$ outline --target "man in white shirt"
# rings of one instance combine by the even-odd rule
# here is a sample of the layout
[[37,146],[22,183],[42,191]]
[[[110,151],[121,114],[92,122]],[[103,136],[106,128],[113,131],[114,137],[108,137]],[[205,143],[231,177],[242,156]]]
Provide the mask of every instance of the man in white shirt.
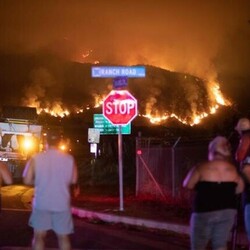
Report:
[[34,185],[35,189],[35,194],[33,202],[33,208],[29,223],[34,229],[34,235],[32,245],[35,250],[45,249],[45,244],[44,242],[47,230],[52,229],[57,235],[59,248],[62,250],[67,250],[71,249],[69,234],[73,233],[73,224],[70,201],[70,184],[76,184],[78,176],[77,167],[74,158],[69,154],[63,152],[58,149],[58,146],[61,138],[59,133],[56,131],[49,131],[47,134],[47,148],[45,152],[39,153],[32,157],[26,166],[23,175],[23,180],[26,185]]

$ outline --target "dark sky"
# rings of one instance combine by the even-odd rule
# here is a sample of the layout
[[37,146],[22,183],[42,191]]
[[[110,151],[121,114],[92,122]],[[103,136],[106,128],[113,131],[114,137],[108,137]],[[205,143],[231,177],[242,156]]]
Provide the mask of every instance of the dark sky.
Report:
[[186,72],[207,80],[218,80],[223,75],[223,87],[230,92],[240,91],[240,86],[250,85],[250,0],[244,0],[174,0],[148,0],[136,1],[128,0],[124,1],[112,0],[60,0],[56,1],[32,0],[0,0],[0,51],[15,53],[29,53],[43,49],[48,49],[57,53],[66,58],[80,62],[92,62],[97,61],[128,65],[135,64],[147,64],[175,71]]
[[62,0],[54,1],[1,0],[0,5],[0,48],[6,50],[25,52],[48,46],[76,60],[84,61],[83,55],[92,50],[91,60],[116,61],[123,64],[143,62],[169,69],[189,72],[199,76],[210,77],[217,73],[215,62],[219,60],[223,66],[219,66],[222,70],[242,73],[249,72],[250,61],[248,56],[250,55],[250,0],[220,0],[204,1],[196,0],[182,1],[154,0],[132,1],[102,0],[66,1]]

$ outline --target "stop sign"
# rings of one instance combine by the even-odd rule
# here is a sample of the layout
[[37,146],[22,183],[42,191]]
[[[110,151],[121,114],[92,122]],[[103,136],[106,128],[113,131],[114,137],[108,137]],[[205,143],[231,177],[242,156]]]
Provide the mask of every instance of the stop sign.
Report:
[[126,90],[112,90],[104,100],[102,110],[103,108],[103,114],[112,124],[117,125],[125,125],[132,121],[137,115],[137,100]]

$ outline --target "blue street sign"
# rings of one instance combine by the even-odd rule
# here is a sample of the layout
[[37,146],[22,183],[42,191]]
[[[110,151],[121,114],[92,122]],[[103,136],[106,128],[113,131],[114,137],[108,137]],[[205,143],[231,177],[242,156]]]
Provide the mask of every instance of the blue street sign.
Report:
[[92,77],[103,78],[111,78],[123,76],[136,78],[145,77],[145,67],[141,66],[135,66],[131,67],[125,66],[103,66],[105,67],[99,66],[101,67],[92,67]]
[[115,77],[113,80],[113,88],[116,89],[122,88],[127,86],[128,84],[128,82],[127,77]]

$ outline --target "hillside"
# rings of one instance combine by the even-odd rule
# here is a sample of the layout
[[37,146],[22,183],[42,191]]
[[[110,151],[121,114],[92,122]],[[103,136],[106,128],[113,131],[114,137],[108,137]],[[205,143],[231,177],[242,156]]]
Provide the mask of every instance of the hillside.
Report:
[[[57,113],[67,110],[72,114],[71,117],[77,117],[84,120],[85,124],[92,125],[94,113],[102,113],[101,108],[93,108],[112,88],[112,79],[99,78],[91,78],[91,64],[84,64],[68,61],[50,54],[40,53],[27,55],[12,55],[0,54],[0,80],[2,89],[0,92],[0,106],[7,105],[15,105],[31,106],[44,109],[46,108]],[[184,125],[174,118],[176,117],[188,123],[192,122],[194,115],[202,113],[209,113],[213,101],[209,92],[209,83],[194,76],[178,72],[172,72],[152,66],[146,65],[146,77],[137,79],[128,79],[128,90],[138,99],[139,115],[133,122],[134,134],[141,130],[153,135],[170,133],[166,129],[173,128],[180,134],[182,130],[194,132],[188,125]],[[197,131],[205,129],[214,130],[217,128],[222,129],[219,124],[234,122],[238,115],[234,108],[226,107],[221,106],[216,114],[204,118],[198,126],[195,126]],[[161,125],[153,125],[148,118],[144,118],[143,115],[149,115],[158,117],[174,114],[173,118],[162,120]],[[81,110],[83,112],[78,115],[74,112]]]

